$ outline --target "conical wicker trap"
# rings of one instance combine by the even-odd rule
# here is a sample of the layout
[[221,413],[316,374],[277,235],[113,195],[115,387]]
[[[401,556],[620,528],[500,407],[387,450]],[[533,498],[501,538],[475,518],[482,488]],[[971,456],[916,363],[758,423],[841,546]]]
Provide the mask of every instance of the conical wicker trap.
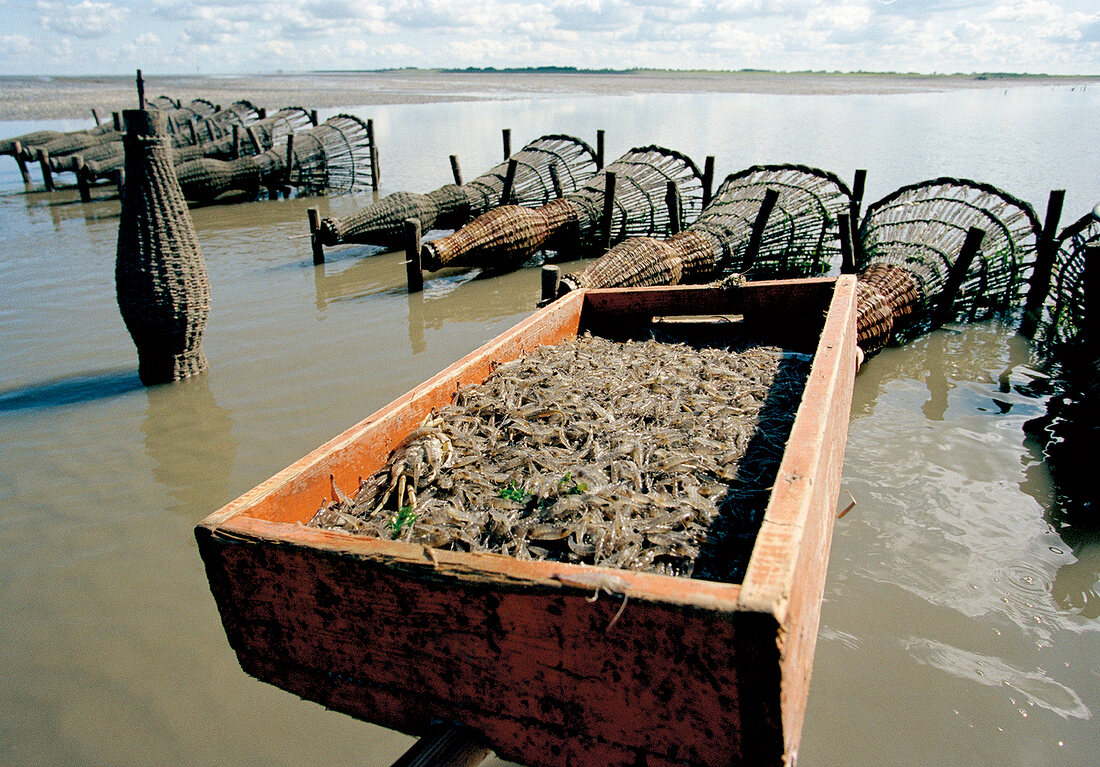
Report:
[[[1090,249],[1100,248],[1100,219],[1093,211],[1067,227],[1061,235],[1051,272],[1050,285],[1034,340],[1041,350],[1049,354],[1055,354],[1066,349],[1079,340],[1086,323],[1086,255]],[[1100,263],[1090,263],[1088,269],[1100,270]],[[1100,257],[1092,256],[1094,261]]]
[[[682,154],[662,147],[650,146],[632,149],[595,176],[577,191],[534,210],[508,204],[488,212],[453,234],[426,244],[422,252],[423,267],[433,271],[446,266],[476,266],[497,267],[523,260],[544,247],[566,250],[575,256],[601,250],[630,237],[668,236],[672,230],[666,196],[670,181],[679,190],[684,218],[693,219],[701,211],[702,177],[695,163]],[[614,194],[608,195],[608,179],[613,174],[615,179]]]
[[584,141],[564,135],[546,135],[532,141],[501,163],[466,184],[445,186],[426,194],[400,192],[393,194],[342,219],[326,218],[320,221],[319,235],[323,244],[356,243],[393,246],[401,241],[404,221],[409,218],[419,219],[423,231],[461,227],[475,217],[500,204],[510,163],[516,164],[508,203],[529,207],[542,206],[557,196],[554,178],[566,194],[574,191],[596,172],[595,153]]
[[938,306],[971,227],[984,231],[981,246],[962,280],[945,319],[973,321],[1018,308],[1032,267],[1041,227],[1030,205],[992,186],[967,180],[941,178],[905,186],[868,207],[860,231],[857,265],[864,269],[873,264],[901,267],[916,284],[920,299],[912,309],[912,328],[927,329]]
[[[755,166],[727,177],[701,215],[681,233],[662,242],[638,237],[624,241],[577,273],[562,279],[562,291],[583,287],[588,288],[675,284],[713,279],[723,273],[751,271],[754,277],[799,276],[819,275],[839,261],[839,241],[838,215],[847,211],[852,197],[846,185],[832,173],[797,165]],[[748,252],[752,231],[767,190],[774,189],[778,195],[754,259]]]
[[293,134],[293,159],[288,167],[288,149],[286,141],[258,155],[227,161],[205,158],[182,163],[176,170],[186,199],[199,202],[208,202],[229,191],[239,191],[255,194],[262,187],[294,186],[306,194],[349,192],[370,186],[372,154],[369,131],[365,122],[351,115],[336,115],[315,128]]

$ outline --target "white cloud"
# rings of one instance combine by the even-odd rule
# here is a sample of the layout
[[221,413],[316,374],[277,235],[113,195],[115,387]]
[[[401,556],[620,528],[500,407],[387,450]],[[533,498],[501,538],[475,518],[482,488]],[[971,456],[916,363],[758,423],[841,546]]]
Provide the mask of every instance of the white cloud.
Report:
[[124,23],[129,14],[129,9],[109,3],[86,0],[71,6],[60,2],[39,1],[35,5],[42,28],[49,33],[68,35],[80,38],[97,38],[121,31]]

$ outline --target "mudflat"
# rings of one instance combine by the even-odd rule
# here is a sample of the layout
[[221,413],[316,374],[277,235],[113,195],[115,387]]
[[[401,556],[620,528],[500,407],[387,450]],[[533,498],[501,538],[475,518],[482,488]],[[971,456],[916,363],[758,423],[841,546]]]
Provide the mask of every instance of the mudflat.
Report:
[[[879,73],[783,73],[760,71],[714,72],[644,70],[621,72],[387,70],[374,72],[319,72],[234,75],[144,76],[146,96],[166,95],[184,102],[201,97],[223,106],[243,98],[270,110],[292,105],[316,109],[402,103],[426,103],[580,95],[627,95],[643,93],[762,93],[795,95],[888,94],[979,88],[1100,84],[1100,77],[1075,77],[1032,75],[930,75]],[[0,77],[0,120],[33,120],[87,118],[95,108],[102,119],[109,119],[111,112],[138,106],[133,75],[89,77]]]

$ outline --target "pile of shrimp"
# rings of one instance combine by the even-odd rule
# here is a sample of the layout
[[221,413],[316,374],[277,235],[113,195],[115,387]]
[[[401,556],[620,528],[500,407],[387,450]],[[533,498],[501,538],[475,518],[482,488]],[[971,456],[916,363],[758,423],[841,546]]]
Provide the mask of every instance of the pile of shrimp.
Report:
[[311,522],[313,526],[417,543],[433,548],[496,552],[524,559],[545,559],[733,581],[743,572],[809,371],[810,357],[773,347],[698,347],[654,340],[618,342],[586,335],[556,345],[541,347],[518,360],[499,365],[482,384],[461,389],[452,404],[430,414],[393,454],[387,467],[365,480],[351,498],[335,486]]

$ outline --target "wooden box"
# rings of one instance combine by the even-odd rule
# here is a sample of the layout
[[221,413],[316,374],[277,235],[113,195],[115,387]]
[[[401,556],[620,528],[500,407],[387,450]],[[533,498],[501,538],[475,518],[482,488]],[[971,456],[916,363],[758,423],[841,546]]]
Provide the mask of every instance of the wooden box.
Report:
[[[437,722],[458,722],[479,730],[498,756],[529,765],[776,765],[794,761],[806,702],[856,368],[854,277],[748,283],[731,291],[702,286],[570,292],[205,519],[195,528],[198,544],[227,636],[246,673],[354,717],[418,735]],[[671,317],[695,317],[701,327],[720,314],[712,332],[734,328],[814,355],[812,368],[743,583],[723,583],[482,554],[460,553],[304,527],[330,489],[330,473],[343,488],[374,472],[432,409],[448,404],[457,386],[482,381],[496,364],[588,329],[596,333]],[[592,572],[610,574],[627,582],[628,605],[611,626],[623,598],[605,595],[590,603]]]

